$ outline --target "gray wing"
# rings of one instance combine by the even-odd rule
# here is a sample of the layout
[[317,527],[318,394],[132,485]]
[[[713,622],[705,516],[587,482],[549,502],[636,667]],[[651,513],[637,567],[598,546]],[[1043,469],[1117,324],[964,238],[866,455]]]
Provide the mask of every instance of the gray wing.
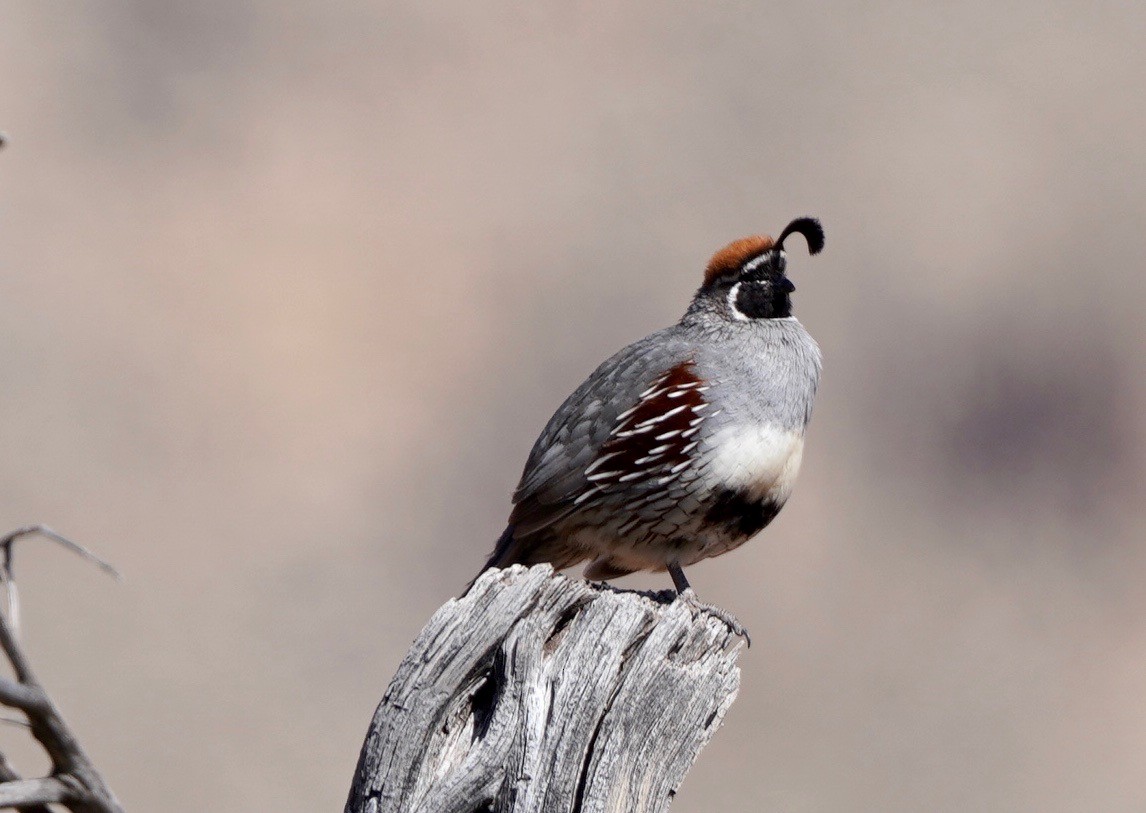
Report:
[[568,515],[577,508],[573,500],[591,486],[587,471],[623,415],[637,405],[643,392],[667,371],[691,358],[693,348],[674,326],[655,333],[628,346],[606,361],[567,398],[554,414],[534,445],[513,498],[514,506],[509,522],[517,537],[546,527]]

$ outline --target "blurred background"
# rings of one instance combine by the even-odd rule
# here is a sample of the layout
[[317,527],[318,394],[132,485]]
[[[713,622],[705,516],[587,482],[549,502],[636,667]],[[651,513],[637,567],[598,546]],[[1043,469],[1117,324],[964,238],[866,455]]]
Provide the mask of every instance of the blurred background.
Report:
[[[5,3],[0,17],[0,239],[0,526],[42,521],[113,560],[128,576],[122,586],[45,542],[25,542],[19,558],[26,647],[121,800],[134,811],[341,810],[368,720],[403,652],[432,612],[473,576],[501,530],[525,455],[549,414],[602,358],[681,315],[712,252],[739,235],[777,232],[797,214],[822,217],[829,243],[820,259],[792,252],[797,314],[822,345],[827,365],[800,482],[785,512],[755,543],[690,571],[700,595],[735,612],[753,632],[737,705],[684,784],[673,811],[1134,811],[1146,809],[1146,549],[1143,223],[1146,217],[1145,5],[1032,2],[775,4],[302,2],[257,0],[198,3]],[[0,744],[27,774],[44,768],[20,729],[2,730]],[[668,587],[666,577],[641,577],[622,585]]]

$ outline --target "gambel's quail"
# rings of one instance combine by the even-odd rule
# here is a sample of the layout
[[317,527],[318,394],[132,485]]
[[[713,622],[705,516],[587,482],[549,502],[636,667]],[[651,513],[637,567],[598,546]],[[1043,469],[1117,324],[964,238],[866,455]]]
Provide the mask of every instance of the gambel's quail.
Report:
[[559,570],[590,559],[584,575],[590,579],[611,579],[641,570],[668,570],[682,599],[700,607],[681,568],[737,548],[769,524],[789,498],[801,461],[805,433],[822,367],[819,347],[792,313],[783,242],[792,233],[802,234],[812,255],[822,250],[825,236],[817,219],[801,218],[790,223],[776,240],[759,235],[735,241],[715,254],[705,270],[704,281],[681,320],[626,347],[597,368],[556,411],[534,445],[513,498],[514,508],[486,568],[549,562]]

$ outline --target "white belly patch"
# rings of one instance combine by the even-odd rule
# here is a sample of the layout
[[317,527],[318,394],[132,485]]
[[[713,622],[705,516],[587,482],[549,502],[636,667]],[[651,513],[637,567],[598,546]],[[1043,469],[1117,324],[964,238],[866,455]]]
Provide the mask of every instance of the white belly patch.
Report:
[[731,426],[718,430],[711,442],[711,456],[706,469],[714,486],[741,491],[745,496],[761,499],[767,498],[782,504],[790,494],[802,461],[803,439],[802,433],[767,425]]

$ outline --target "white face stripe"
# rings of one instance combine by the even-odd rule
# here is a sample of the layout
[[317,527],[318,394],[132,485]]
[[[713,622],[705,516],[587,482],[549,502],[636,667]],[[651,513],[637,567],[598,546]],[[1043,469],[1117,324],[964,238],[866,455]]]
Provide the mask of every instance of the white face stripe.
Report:
[[[743,266],[742,272],[749,272],[754,270],[770,258],[770,257],[776,250],[770,249],[759,256],[750,261]],[[778,253],[782,259],[786,257],[785,251],[781,248]]]
[[736,282],[732,287],[729,293],[727,302],[734,319],[741,321],[747,321],[750,319],[738,309],[736,305],[736,301],[738,292],[742,283]]
[[754,259],[744,265],[742,271],[747,272],[754,270],[762,264],[768,259],[770,252],[765,252],[765,253]]

